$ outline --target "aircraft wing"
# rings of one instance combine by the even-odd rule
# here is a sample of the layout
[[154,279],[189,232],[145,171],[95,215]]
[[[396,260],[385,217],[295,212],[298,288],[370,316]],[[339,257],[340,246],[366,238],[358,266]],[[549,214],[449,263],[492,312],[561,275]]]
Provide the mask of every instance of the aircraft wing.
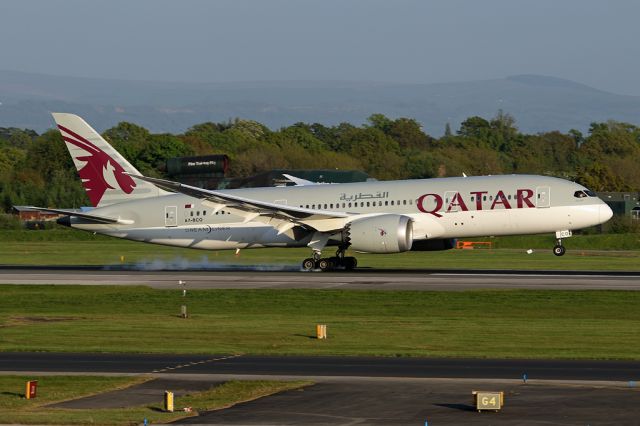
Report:
[[263,217],[277,219],[292,223],[306,225],[318,230],[322,228],[341,229],[344,221],[340,220],[353,216],[348,213],[300,208],[252,199],[217,191],[208,190],[172,181],[138,175],[131,175],[132,177],[149,182],[165,190],[184,194],[192,197],[209,201],[223,206],[219,208],[232,208],[247,213],[245,217],[247,221]]
[[80,212],[73,210],[57,209],[36,207],[32,206],[28,206],[27,208],[38,211],[48,212],[61,214],[69,216],[74,216],[97,223],[106,224],[129,224],[133,223],[133,221],[110,217]]
[[317,184],[319,183],[300,178],[287,174],[281,174],[287,179],[294,183],[296,186],[300,186],[319,185]]

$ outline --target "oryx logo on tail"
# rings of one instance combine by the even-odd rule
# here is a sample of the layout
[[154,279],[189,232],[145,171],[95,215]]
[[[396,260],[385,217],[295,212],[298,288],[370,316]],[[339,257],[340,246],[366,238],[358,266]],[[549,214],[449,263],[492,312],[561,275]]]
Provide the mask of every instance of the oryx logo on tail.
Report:
[[71,144],[80,149],[86,152],[86,155],[79,155],[74,157],[75,160],[86,164],[78,166],[78,171],[84,187],[93,206],[98,206],[99,203],[107,189],[117,189],[116,186],[126,194],[130,194],[137,185],[132,178],[126,174],[124,168],[116,161],[90,141],[62,125],[57,125],[65,142]]

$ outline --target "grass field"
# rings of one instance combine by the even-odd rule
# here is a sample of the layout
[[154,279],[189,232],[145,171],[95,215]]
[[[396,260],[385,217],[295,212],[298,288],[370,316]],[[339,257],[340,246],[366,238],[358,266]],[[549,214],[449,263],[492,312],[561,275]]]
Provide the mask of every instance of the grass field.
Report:
[[[74,351],[184,353],[220,354],[225,353],[335,355],[426,356],[473,357],[631,359],[640,359],[640,292],[606,291],[493,291],[436,292],[309,290],[191,290],[185,299],[179,290],[156,290],[144,287],[26,286],[0,286],[0,351]],[[329,338],[325,341],[312,338],[317,323],[327,324]],[[179,319],[180,305],[188,304],[191,319]]]
[[193,407],[195,411],[189,414],[184,412],[166,413],[162,411],[162,395],[158,395],[158,402],[153,404],[122,409],[63,409],[46,407],[46,405],[112,390],[123,388],[147,380],[143,378],[87,376],[44,376],[38,378],[38,397],[30,400],[23,398],[25,382],[34,377],[18,376],[0,376],[0,419],[2,423],[83,425],[91,424],[100,425],[140,425],[146,417],[150,423],[163,423],[197,414],[197,410],[215,410],[283,391],[302,387],[311,383],[302,381],[287,382],[277,381],[232,381],[203,392],[195,392],[175,399],[175,408]]
[[[78,231],[60,230],[46,231],[6,231],[0,234],[0,265],[124,265],[141,268],[193,268],[235,265],[257,265],[295,269],[299,267],[301,260],[310,255],[310,249],[266,249],[242,250],[238,257],[231,251],[205,251],[167,247],[97,236]],[[394,268],[435,268],[524,269],[579,270],[640,270],[640,234],[590,235],[572,237],[566,241],[567,254],[560,258],[552,255],[553,236],[506,237],[486,239],[494,243],[494,249],[456,250],[437,252],[412,252],[388,255],[373,255],[349,253],[358,257],[359,267]],[[332,254],[334,249],[329,247],[325,253]],[[525,253],[529,249],[535,250],[532,254]]]

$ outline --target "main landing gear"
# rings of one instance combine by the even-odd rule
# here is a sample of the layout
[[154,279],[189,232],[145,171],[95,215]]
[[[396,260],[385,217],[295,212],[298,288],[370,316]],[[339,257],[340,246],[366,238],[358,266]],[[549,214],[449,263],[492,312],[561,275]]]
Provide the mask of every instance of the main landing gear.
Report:
[[357,265],[356,257],[344,256],[346,249],[341,247],[337,251],[335,256],[327,258],[321,258],[321,251],[314,251],[312,258],[305,259],[302,263],[302,269],[308,271],[318,269],[322,271],[337,270],[335,269],[353,270]]

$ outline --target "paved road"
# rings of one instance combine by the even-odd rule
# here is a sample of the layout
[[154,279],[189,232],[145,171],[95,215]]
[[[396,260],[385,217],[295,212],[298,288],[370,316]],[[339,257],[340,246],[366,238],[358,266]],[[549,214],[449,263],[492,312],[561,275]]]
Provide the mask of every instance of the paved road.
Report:
[[180,355],[49,353],[40,352],[18,353],[0,353],[0,371],[27,371],[93,373],[174,373],[194,375],[228,375],[326,377],[411,378],[520,379],[525,372],[529,379],[544,380],[560,380],[619,381],[640,380],[640,361],[516,360],[448,359],[416,358],[344,357],[254,356],[214,355],[210,356]]
[[[628,382],[640,378],[640,362],[596,361],[502,360],[392,358],[218,356],[151,355],[135,354],[11,353],[0,353],[0,375],[21,372],[76,373],[152,373],[158,379],[133,388],[63,403],[65,409],[123,407],[133,404],[160,404],[164,390],[173,390],[180,394],[205,389],[230,379],[278,379],[311,378],[315,385],[240,404],[224,410],[200,413],[198,417],[181,420],[177,424],[228,425],[330,425],[337,426],[360,425],[422,425],[426,421],[439,425],[477,424],[482,425],[528,425],[532,424],[577,425],[593,424],[604,425],[636,424],[640,414],[640,390]],[[505,406],[501,413],[477,413],[471,403],[471,390],[505,391]],[[522,379],[523,371],[529,376],[526,385]]]
[[579,290],[591,289],[640,290],[640,273],[634,272],[623,273],[555,271],[490,271],[410,270],[387,271],[365,270],[348,273],[316,273],[249,271],[106,271],[93,268],[79,269],[62,269],[32,268],[12,269],[7,267],[0,269],[0,284],[22,284],[131,285],[145,285],[157,288],[177,288],[179,280],[187,281],[187,288],[202,289],[254,289],[258,288],[283,289],[299,288],[320,289],[403,290],[428,290],[433,291],[448,290],[493,289],[546,289]]
[[[183,420],[175,423],[195,425],[330,425],[334,426],[373,425],[377,426],[422,425],[427,421],[429,425],[581,425],[637,425],[640,418],[640,392],[631,389],[585,386],[528,385],[501,383],[415,382],[394,381],[381,383],[319,383],[300,391],[291,391],[239,405],[224,410],[204,413],[197,417]],[[472,405],[471,393],[473,389],[505,391],[505,406],[500,413],[489,412],[477,413]]]

